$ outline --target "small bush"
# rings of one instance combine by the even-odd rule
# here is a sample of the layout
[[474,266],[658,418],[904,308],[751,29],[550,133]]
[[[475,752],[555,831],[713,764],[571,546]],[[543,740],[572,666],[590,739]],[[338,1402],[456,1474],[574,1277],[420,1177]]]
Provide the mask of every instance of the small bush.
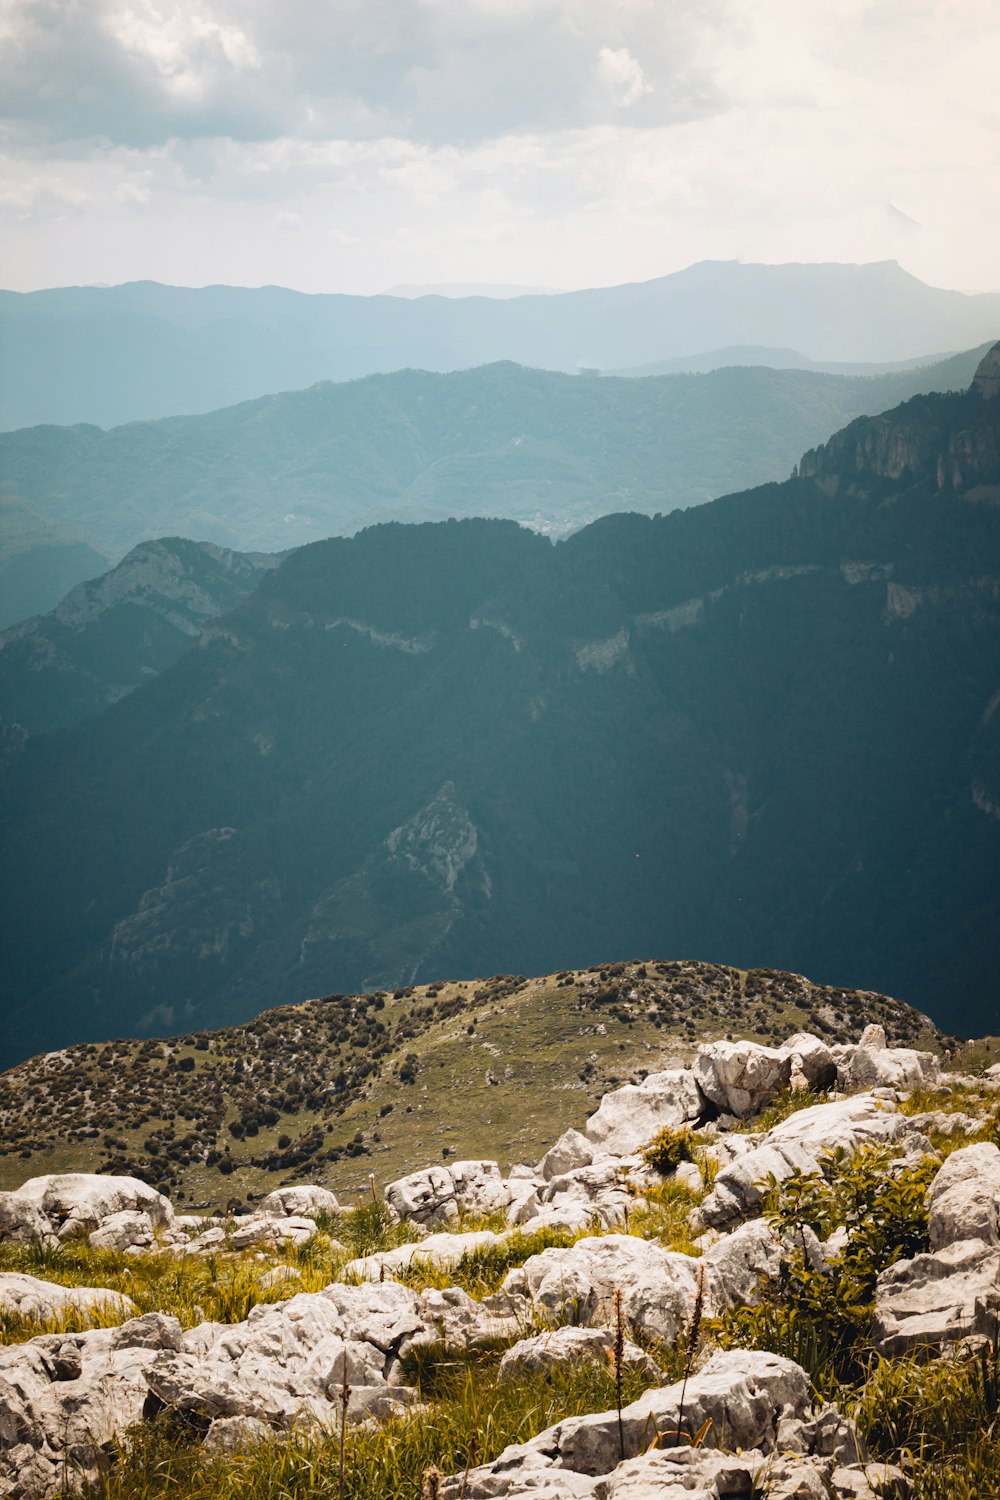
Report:
[[697,1142],[690,1128],[676,1128],[667,1126],[660,1129],[641,1151],[642,1160],[652,1169],[664,1177],[674,1172],[681,1163],[695,1160]]

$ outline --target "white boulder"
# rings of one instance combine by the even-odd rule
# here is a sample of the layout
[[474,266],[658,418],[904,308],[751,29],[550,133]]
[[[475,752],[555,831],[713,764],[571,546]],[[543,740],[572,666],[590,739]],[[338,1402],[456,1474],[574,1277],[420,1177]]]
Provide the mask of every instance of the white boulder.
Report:
[[974,1239],[952,1242],[936,1252],[897,1262],[879,1276],[876,1289],[875,1344],[884,1355],[898,1355],[914,1349],[935,1349],[974,1335],[995,1336],[1000,1325],[1000,1249]]
[[678,1128],[699,1120],[706,1111],[705,1099],[692,1072],[686,1068],[649,1074],[639,1085],[626,1085],[603,1096],[597,1111],[586,1122],[584,1133],[586,1139],[603,1153],[624,1156],[636,1153],[663,1127]]
[[102,1220],[100,1226],[88,1235],[88,1244],[93,1248],[119,1251],[148,1249],[152,1246],[156,1231],[149,1213],[125,1209],[122,1213],[113,1214]]
[[167,1227],[173,1217],[173,1209],[168,1199],[144,1182],[132,1177],[97,1174],[71,1173],[46,1175],[30,1179],[14,1194],[1,1195],[9,1200],[0,1213],[0,1222],[12,1212],[11,1198],[32,1205],[48,1224],[50,1232],[62,1239],[78,1235],[86,1235],[99,1228],[105,1220],[125,1212],[146,1213],[155,1228]]
[[714,1228],[724,1227],[752,1213],[760,1202],[769,1174],[782,1183],[797,1170],[805,1174],[820,1172],[820,1157],[838,1146],[850,1153],[867,1144],[894,1144],[917,1154],[930,1149],[929,1143],[896,1108],[894,1103],[865,1094],[808,1107],[795,1112],[756,1140],[751,1149],[745,1150],[718,1173],[712,1191],[697,1210],[705,1223]]
[[0,1277],[0,1312],[13,1314],[19,1317],[43,1322],[58,1319],[72,1313],[94,1316],[102,1314],[112,1318],[127,1317],[137,1311],[130,1298],[117,1291],[105,1288],[67,1287],[36,1278],[25,1273],[1,1272]]
[[506,1236],[490,1231],[476,1231],[461,1233],[440,1232],[400,1246],[349,1261],[341,1273],[341,1279],[350,1282],[380,1282],[392,1277],[399,1270],[422,1264],[439,1269],[449,1269],[457,1265],[463,1256],[475,1250],[500,1244]]
[[385,1199],[392,1211],[401,1219],[429,1225],[445,1224],[465,1214],[485,1214],[506,1208],[511,1200],[511,1190],[502,1177],[497,1162],[488,1160],[454,1162],[447,1166],[436,1164],[389,1184],[385,1190]]
[[[587,1360],[606,1365],[615,1344],[615,1334],[611,1329],[564,1326],[519,1340],[505,1352],[501,1359],[498,1371],[499,1380],[507,1380],[546,1372],[559,1366],[574,1366]],[[653,1360],[638,1346],[626,1339],[623,1348],[624,1364],[637,1368],[652,1379],[660,1378],[661,1373]]]
[[621,1290],[624,1317],[632,1330],[670,1341],[690,1322],[698,1286],[698,1260],[684,1254],[668,1251],[653,1242],[620,1233],[584,1239],[566,1248],[549,1248],[531,1257],[520,1267],[508,1272],[501,1291],[511,1298],[524,1298],[547,1322],[608,1327],[614,1322],[614,1293]]
[[755,1114],[791,1083],[792,1053],[746,1041],[719,1040],[699,1047],[694,1068],[695,1078],[703,1094],[722,1111],[740,1118]]
[[268,1193],[257,1205],[256,1212],[262,1215],[268,1215],[279,1218],[288,1217],[305,1217],[315,1219],[320,1216],[332,1217],[340,1213],[340,1206],[334,1193],[325,1187],[313,1184],[303,1184],[280,1187]]
[[961,1240],[981,1240],[992,1246],[1000,1246],[1000,1149],[992,1143],[979,1142],[960,1149],[948,1156],[932,1182],[928,1198],[930,1247],[934,1252]]

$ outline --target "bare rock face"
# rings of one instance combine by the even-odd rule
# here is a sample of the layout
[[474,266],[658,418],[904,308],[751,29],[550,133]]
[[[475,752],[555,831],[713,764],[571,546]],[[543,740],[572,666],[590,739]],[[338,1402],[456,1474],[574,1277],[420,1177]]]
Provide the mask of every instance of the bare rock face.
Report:
[[970,387],[970,391],[977,393],[985,400],[995,400],[1000,393],[1000,342],[997,342],[986,354],[978,367]]
[[496,1161],[455,1161],[447,1166],[434,1165],[389,1184],[385,1191],[386,1202],[400,1219],[428,1225],[441,1225],[457,1219],[462,1213],[482,1214],[505,1208],[511,1201],[511,1190],[502,1177]]
[[580,1132],[571,1128],[565,1132],[545,1154],[538,1165],[538,1173],[546,1182],[579,1168],[592,1165],[599,1148]]
[[[766,1473],[769,1493],[790,1500],[828,1500],[830,1493],[874,1498],[875,1488],[864,1488],[867,1459],[863,1443],[853,1427],[831,1409],[812,1412],[807,1375],[789,1359],[755,1351],[718,1352],[688,1382],[682,1398],[682,1382],[650,1390],[620,1413],[625,1455],[623,1462],[616,1411],[565,1419],[527,1443],[508,1447],[495,1462],[444,1482],[443,1500],[495,1500],[529,1495],[550,1500],[578,1497],[582,1500],[718,1500],[722,1496],[749,1496]],[[690,1446],[693,1434],[706,1430],[703,1447]],[[844,1487],[837,1491],[832,1483],[835,1470],[844,1474]],[[857,1487],[846,1489],[848,1474],[856,1475]],[[715,1447],[725,1433],[725,1453]],[[657,1433],[660,1445],[650,1447]]]
[[993,1247],[1000,1247],[1000,1149],[991,1143],[983,1142],[970,1145],[954,1152],[947,1158],[932,1183],[929,1195],[929,1228],[931,1251],[937,1251],[962,1240],[980,1240]]
[[501,1236],[491,1231],[475,1231],[463,1233],[438,1232],[416,1241],[349,1261],[342,1274],[348,1280],[378,1282],[415,1263],[446,1270],[453,1267],[469,1252],[501,1243]]
[[935,1084],[940,1072],[938,1060],[932,1054],[909,1048],[891,1048],[887,1046],[884,1029],[880,1026],[868,1026],[856,1046],[844,1046],[834,1049],[838,1062],[838,1081],[843,1088],[851,1090],[882,1088],[909,1090]]
[[[42,1337],[0,1349],[0,1491],[16,1500],[38,1500],[60,1489],[68,1463],[80,1485],[95,1477],[101,1448],[127,1428],[168,1408],[209,1435],[211,1451],[233,1452],[272,1432],[308,1426],[334,1427],[339,1416],[339,1391],[345,1372],[351,1388],[348,1416],[352,1422],[385,1415],[412,1401],[414,1393],[398,1381],[400,1355],[412,1344],[444,1341],[455,1347],[501,1336],[515,1337],[518,1326],[505,1305],[478,1304],[457,1288],[421,1294],[390,1281],[356,1286],[335,1283],[318,1294],[301,1293],[284,1302],[258,1305],[243,1322],[231,1325],[207,1323],[185,1332],[176,1319],[153,1313],[111,1329]],[[19,1308],[30,1297],[65,1295],[113,1297],[114,1293],[69,1291],[39,1283],[18,1286]]]
[[257,1214],[279,1217],[307,1217],[313,1219],[320,1215],[332,1217],[340,1213],[340,1206],[334,1193],[325,1187],[313,1184],[282,1186],[267,1194],[257,1205]]
[[702,1093],[722,1111],[741,1118],[757,1113],[791,1082],[792,1055],[781,1050],[757,1045],[746,1041],[718,1041],[699,1048],[695,1066],[695,1076]]
[[71,1173],[46,1175],[30,1179],[15,1193],[0,1193],[0,1239],[20,1239],[49,1234],[61,1239],[87,1235],[100,1228],[105,1221],[126,1212],[146,1215],[153,1228],[167,1227],[173,1218],[173,1208],[168,1199],[142,1181],[131,1177],[95,1174]]
[[763,1182],[771,1174],[781,1183],[798,1170],[806,1174],[818,1172],[820,1156],[839,1145],[849,1152],[869,1143],[900,1143],[917,1151],[930,1150],[929,1143],[896,1108],[892,1102],[864,1094],[799,1110],[761,1137],[719,1172],[712,1191],[699,1208],[706,1224],[720,1229],[752,1213],[760,1202]]
[[137,1311],[130,1299],[119,1292],[104,1288],[66,1287],[45,1281],[23,1273],[3,1272],[0,1276],[0,1312],[12,1313],[20,1317],[46,1321],[72,1311],[86,1315],[104,1312],[111,1316],[126,1316]]
[[885,1355],[898,1355],[914,1349],[936,1349],[974,1335],[994,1336],[1000,1326],[1000,1250],[979,1240],[966,1239],[949,1244],[937,1252],[894,1263],[878,1277],[874,1337],[877,1348]]
[[149,1213],[126,1210],[120,1213],[111,1215],[101,1221],[100,1227],[88,1234],[88,1243],[92,1248],[125,1251],[145,1250],[153,1245],[155,1229]]
[[[515,1378],[528,1374],[544,1373],[558,1366],[571,1366],[587,1360],[604,1363],[614,1347],[615,1335],[610,1329],[565,1326],[520,1340],[505,1352],[500,1362],[499,1373],[500,1380]],[[661,1373],[653,1360],[637,1344],[624,1340],[624,1363],[639,1369],[656,1379]]]
[[650,1074],[638,1085],[627,1085],[604,1095],[596,1112],[588,1119],[584,1131],[585,1138],[602,1153],[624,1156],[637,1152],[662,1127],[680,1127],[699,1120],[706,1111],[705,1098],[693,1073],[685,1068]]
[[613,1234],[579,1240],[571,1247],[546,1249],[506,1275],[501,1291],[512,1298],[525,1298],[543,1320],[552,1323],[568,1322],[585,1326],[610,1326],[614,1318],[613,1301],[616,1288],[621,1290],[624,1316],[632,1328],[655,1337],[672,1341],[691,1320],[698,1286],[698,1261],[682,1253],[668,1251],[653,1243],[627,1235]]

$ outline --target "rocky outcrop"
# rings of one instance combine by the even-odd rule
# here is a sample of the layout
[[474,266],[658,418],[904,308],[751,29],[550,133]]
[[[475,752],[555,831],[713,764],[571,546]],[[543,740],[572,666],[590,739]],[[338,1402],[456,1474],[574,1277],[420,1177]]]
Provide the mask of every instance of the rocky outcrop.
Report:
[[980,363],[970,386],[970,392],[977,394],[984,400],[991,401],[1000,396],[1000,341],[989,350]]
[[50,1335],[0,1349],[0,1485],[13,1497],[41,1497],[60,1487],[68,1468],[78,1484],[95,1475],[102,1447],[128,1427],[165,1409],[176,1412],[215,1449],[225,1451],[274,1431],[312,1425],[329,1429],[339,1417],[339,1393],[345,1374],[351,1389],[347,1417],[355,1422],[409,1405],[415,1393],[399,1383],[399,1356],[415,1343],[447,1341],[453,1348],[517,1331],[502,1309],[479,1304],[457,1289],[421,1295],[390,1281],[382,1285],[333,1285],[317,1295],[301,1293],[284,1302],[256,1306],[245,1321],[232,1325],[205,1323],[185,1332],[175,1318],[152,1313],[115,1327],[70,1335]]
[[82,1321],[103,1316],[109,1320],[126,1318],[137,1310],[131,1300],[119,1292],[105,1288],[67,1287],[36,1278],[25,1273],[1,1272],[0,1277],[0,1312],[39,1322],[46,1322],[72,1314],[80,1314]]
[[[609,1500],[613,1497],[690,1497],[749,1496],[767,1473],[769,1495],[826,1497],[832,1494],[866,1496],[868,1462],[864,1442],[854,1428],[832,1409],[812,1410],[808,1380],[799,1366],[779,1356],[749,1350],[713,1354],[707,1365],[687,1382],[650,1390],[618,1415],[615,1411],[566,1419],[529,1442],[508,1447],[495,1462],[444,1483],[442,1500],[482,1500],[529,1495],[555,1500],[567,1497]],[[702,1447],[690,1447],[694,1434],[703,1432]],[[838,1469],[844,1477],[833,1484]]]
[[978,1334],[993,1338],[1000,1329],[1000,1250],[981,1241],[967,1239],[954,1242],[937,1252],[899,1261],[885,1270],[878,1279],[874,1335],[876,1346],[885,1355],[898,1355],[916,1349],[934,1350]]
[[334,1193],[325,1187],[314,1184],[296,1184],[278,1188],[265,1195],[257,1205],[257,1214],[272,1215],[276,1217],[305,1216],[315,1220],[321,1216],[332,1217],[340,1213],[340,1206]]
[[821,1156],[839,1146],[849,1153],[868,1143],[895,1144],[918,1153],[930,1149],[929,1143],[896,1108],[894,1101],[864,1094],[798,1110],[754,1142],[743,1138],[738,1148],[733,1137],[720,1144],[716,1151],[724,1156],[736,1148],[741,1152],[718,1173],[712,1191],[699,1209],[704,1222],[715,1228],[729,1225],[753,1212],[760,1201],[769,1176],[782,1183],[797,1171],[807,1174],[819,1173]]
[[385,1191],[386,1203],[399,1218],[427,1225],[442,1224],[458,1219],[463,1213],[482,1214],[505,1208],[511,1200],[511,1194],[495,1161],[457,1161],[447,1166],[433,1166],[389,1184]]
[[[561,1366],[574,1366],[583,1361],[592,1360],[606,1364],[615,1343],[615,1334],[608,1328],[588,1328],[566,1325],[520,1340],[505,1352],[501,1359],[498,1372],[501,1380],[546,1372]],[[623,1342],[623,1363],[641,1371],[652,1378],[659,1378],[661,1373],[653,1360],[639,1347],[626,1338]]]
[[944,1161],[928,1192],[930,1253],[894,1263],[878,1279],[875,1334],[881,1351],[887,1354],[900,1354],[912,1349],[937,1349],[972,1336],[995,1337],[1000,1329],[1000,1148],[983,1141],[955,1151]]
[[597,1110],[588,1120],[584,1128],[585,1137],[604,1154],[628,1155],[636,1151],[664,1126],[679,1127],[698,1120],[706,1112],[706,1102],[697,1080],[690,1070],[682,1069],[649,1074],[639,1085],[626,1085],[604,1096]]
[[1000,1249],[1000,1149],[993,1143],[983,1142],[970,1145],[954,1152],[947,1158],[934,1180],[929,1193],[929,1234],[931,1250],[938,1251],[963,1240],[978,1240]]
[[173,1208],[168,1199],[145,1183],[130,1177],[74,1173],[46,1175],[28,1180],[15,1193],[0,1193],[0,1241],[50,1236],[61,1240],[78,1236],[83,1237],[101,1228],[107,1221],[126,1213],[139,1216],[143,1231],[167,1227],[173,1218]]

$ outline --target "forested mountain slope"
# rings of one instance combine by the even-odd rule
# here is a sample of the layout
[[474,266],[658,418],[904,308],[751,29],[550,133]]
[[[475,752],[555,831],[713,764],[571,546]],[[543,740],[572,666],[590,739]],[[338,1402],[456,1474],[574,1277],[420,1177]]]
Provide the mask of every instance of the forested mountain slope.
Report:
[[958,1031],[998,1030],[1000,813],[1000,478],[997,382],[988,368],[969,393],[921,398],[848,430],[805,459],[799,477],[660,518],[611,515],[558,546],[507,521],[385,527],[299,549],[159,678],[76,728],[30,741],[7,772],[2,820],[11,1058],[59,1041],[242,1019],[276,998],[397,985],[442,973],[539,972],[650,951],[807,972],[819,981],[892,992]]

